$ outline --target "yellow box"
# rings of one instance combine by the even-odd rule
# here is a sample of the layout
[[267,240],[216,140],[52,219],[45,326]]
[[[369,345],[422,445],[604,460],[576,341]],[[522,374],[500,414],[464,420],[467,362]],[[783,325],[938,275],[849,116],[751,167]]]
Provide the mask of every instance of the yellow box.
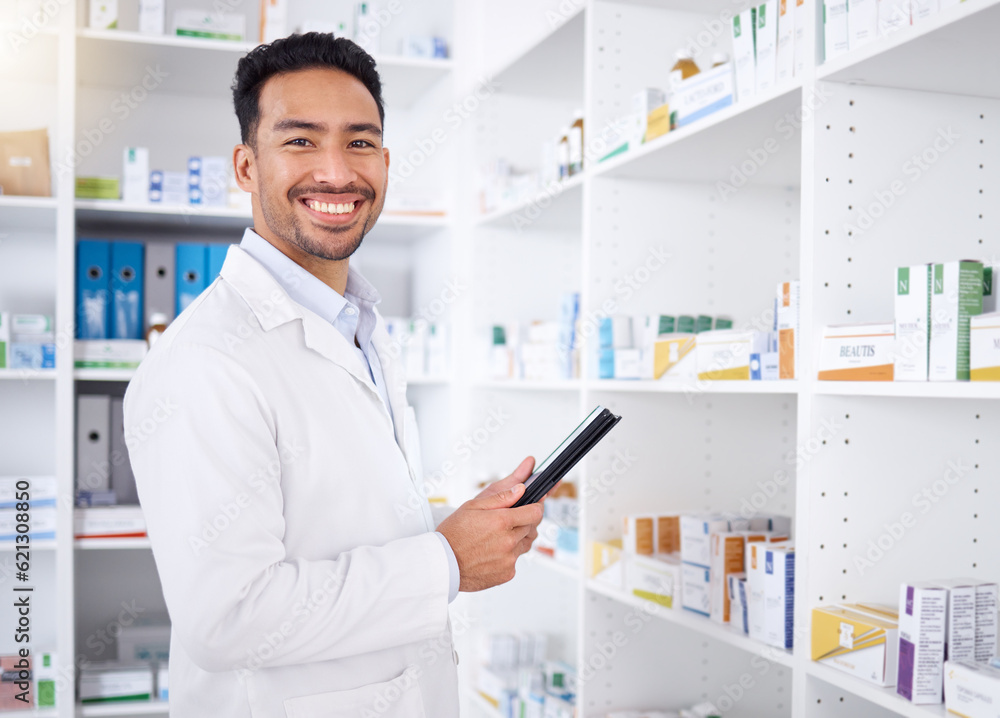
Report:
[[668,104],[664,104],[650,112],[647,118],[645,138],[644,141],[649,142],[656,138],[666,134],[670,131],[670,110]]
[[898,624],[887,615],[870,612],[858,612],[839,606],[829,606],[812,609],[811,660],[823,663],[854,676],[883,687],[896,685],[898,653]]

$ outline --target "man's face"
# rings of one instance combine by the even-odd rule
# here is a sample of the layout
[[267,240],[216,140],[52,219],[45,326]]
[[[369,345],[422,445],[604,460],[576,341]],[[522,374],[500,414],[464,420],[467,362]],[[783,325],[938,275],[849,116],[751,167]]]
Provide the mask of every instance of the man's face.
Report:
[[316,68],[274,76],[265,83],[259,99],[260,119],[256,135],[256,151],[247,152],[247,182],[272,237],[315,258],[341,261],[351,256],[375,223],[383,207],[388,177],[389,153],[382,147],[381,124],[375,99],[358,79],[339,70]]

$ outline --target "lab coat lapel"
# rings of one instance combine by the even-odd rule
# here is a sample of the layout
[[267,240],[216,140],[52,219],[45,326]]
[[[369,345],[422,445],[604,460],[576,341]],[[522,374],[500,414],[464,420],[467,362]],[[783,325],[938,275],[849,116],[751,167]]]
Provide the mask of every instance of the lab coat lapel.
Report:
[[[376,312],[376,326],[371,338],[381,365],[392,412],[396,440],[399,447],[407,454],[404,443],[407,405],[405,367],[402,360],[402,348],[388,335],[382,315]],[[412,457],[407,456],[407,462],[411,461]]]
[[370,390],[381,405],[381,400],[368,372],[346,338],[333,326],[312,312],[303,308],[302,324],[305,344],[309,347],[329,360],[343,368]]

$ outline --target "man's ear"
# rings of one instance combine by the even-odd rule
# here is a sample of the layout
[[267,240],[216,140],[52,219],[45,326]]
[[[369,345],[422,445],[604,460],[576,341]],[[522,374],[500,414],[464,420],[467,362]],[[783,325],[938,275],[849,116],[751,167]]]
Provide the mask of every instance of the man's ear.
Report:
[[255,162],[255,156],[252,149],[243,143],[234,147],[233,155],[234,173],[237,184],[243,191],[253,194],[257,194],[257,182]]
[[387,192],[390,179],[389,177],[390,157],[390,153],[387,148],[383,148],[383,152],[386,169],[386,177],[383,189],[383,193]]

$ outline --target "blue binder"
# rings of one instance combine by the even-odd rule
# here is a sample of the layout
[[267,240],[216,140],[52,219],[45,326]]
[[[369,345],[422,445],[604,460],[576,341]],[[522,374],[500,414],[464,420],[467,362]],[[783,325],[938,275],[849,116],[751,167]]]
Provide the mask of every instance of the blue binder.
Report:
[[76,335],[78,339],[106,339],[110,337],[110,287],[111,247],[109,242],[104,240],[79,240],[77,247],[77,310]]
[[208,268],[207,283],[211,284],[220,273],[228,251],[231,245],[227,244],[210,244],[208,247]]
[[111,339],[143,339],[143,317],[142,306],[143,300],[144,246],[141,242],[121,241],[114,241],[111,248],[111,270],[112,310]]
[[206,273],[207,269],[207,247],[203,244],[178,244],[176,252],[177,304],[177,314],[181,313],[208,285]]

